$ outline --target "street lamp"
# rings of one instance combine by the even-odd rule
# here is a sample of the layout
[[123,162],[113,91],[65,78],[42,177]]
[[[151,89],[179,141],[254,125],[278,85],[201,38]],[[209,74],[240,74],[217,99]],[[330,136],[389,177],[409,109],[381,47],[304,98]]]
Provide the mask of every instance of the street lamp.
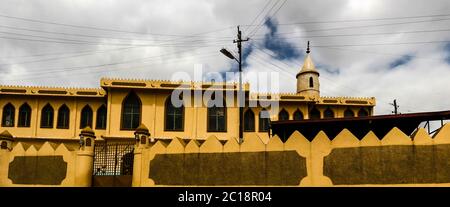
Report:
[[228,49],[223,48],[219,51],[226,56],[231,59],[233,59],[237,61],[239,64],[239,62],[232,54],[232,53],[227,50]]

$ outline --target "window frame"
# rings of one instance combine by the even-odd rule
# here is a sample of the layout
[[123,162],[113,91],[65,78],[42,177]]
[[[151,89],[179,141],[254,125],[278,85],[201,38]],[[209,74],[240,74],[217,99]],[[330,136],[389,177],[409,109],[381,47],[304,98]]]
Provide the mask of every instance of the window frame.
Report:
[[[227,132],[227,123],[228,119],[227,114],[227,109],[225,100],[223,100],[224,105],[223,107],[219,107],[215,106],[215,105],[211,107],[207,107],[207,123],[206,121],[207,128],[207,132],[217,132],[221,133],[223,132]],[[224,130],[211,130],[209,126],[210,120],[210,110],[214,109],[212,108],[218,109],[223,108],[224,112],[224,116],[223,114],[224,120]],[[209,103],[210,99],[208,102],[208,106],[210,105]],[[218,126],[218,123],[215,125]]]
[[[94,113],[92,109],[89,104],[86,104],[82,109],[80,112],[80,119],[79,128],[82,129],[88,126],[92,129],[93,127],[93,119]],[[85,110],[90,110],[86,112],[90,112],[91,113],[87,115],[90,115],[90,120],[87,120],[88,124],[87,122],[88,125],[84,126],[82,126],[84,119],[83,121],[84,116],[83,118],[83,112],[84,114]]]
[[[270,129],[270,122],[271,122],[270,118],[261,118],[261,112],[262,114],[265,110],[268,114],[269,112],[269,111],[265,109],[261,110],[258,114],[258,132],[268,132]],[[263,122],[260,120],[268,120],[267,127],[267,129],[264,129],[261,127]]]
[[[177,107],[182,109],[181,110],[181,129],[168,129],[167,123],[168,117],[168,109],[169,103],[173,108],[177,108],[172,104],[171,100],[171,96],[169,96],[168,98],[167,96],[164,106],[164,131],[179,132],[183,132],[185,127],[184,128],[185,122],[185,110],[184,103],[183,101],[183,105],[181,107]],[[175,127],[176,126],[172,127],[175,128]]]
[[[289,113],[286,109],[282,108],[283,109],[279,111],[278,116],[278,121],[286,121],[290,120],[290,116]],[[280,114],[285,113],[286,116],[287,114],[287,119],[283,119],[283,120],[279,118],[281,117]]]
[[[70,108],[65,104],[63,104],[58,108],[56,128],[59,129],[69,129],[70,127]],[[63,126],[59,125],[60,115],[60,111],[63,110],[63,106],[64,107],[66,108],[68,113],[66,118],[67,122],[67,126]]]
[[[47,103],[41,110],[40,124],[40,128],[45,128],[47,129],[54,128],[54,109],[50,103]],[[45,108],[48,108],[46,107],[50,107],[52,113],[51,113],[52,115],[51,120],[51,124],[47,126],[43,126],[43,116],[44,112],[43,114]]]
[[[293,120],[304,120],[305,118],[303,113],[300,109],[296,109],[298,110],[294,111],[293,116]],[[296,114],[299,114],[297,113],[301,114],[302,119],[301,117],[301,119],[296,119]]]
[[[309,120],[317,120],[322,118],[322,114],[320,110],[315,107],[313,107],[313,108],[309,110],[308,117]],[[312,118],[312,113],[313,111],[317,111],[319,116],[318,118]]]
[[[255,114],[251,108],[248,108],[244,113],[244,132],[255,132],[256,128],[255,130],[256,126],[255,128],[256,123],[255,125],[256,120],[255,118]],[[246,129],[246,125],[247,127],[246,122],[247,124],[246,119],[247,121],[246,116],[246,115],[249,111],[252,115],[253,120],[252,124],[253,123],[252,127],[253,125],[253,129]]]
[[[120,117],[120,130],[123,131],[134,131],[142,122],[142,101],[139,96],[135,91],[130,91],[123,99],[122,101]],[[135,128],[125,128],[124,125],[124,113],[125,101],[132,95],[133,95],[137,98],[139,106],[139,123],[137,127]]]
[[[359,116],[357,117],[366,117],[370,116],[370,112],[364,108],[360,108],[358,111],[357,115]],[[360,116],[360,112],[363,111],[366,113],[366,116]]]
[[[103,104],[97,109],[96,114],[96,118],[95,129],[105,130],[107,126],[107,114],[108,116],[107,108],[105,104]],[[104,129],[103,127],[99,127],[99,116],[100,118],[99,113],[100,115],[99,110],[103,108],[105,109],[105,114],[104,118],[105,116],[104,123]]]
[[[336,115],[334,111],[329,107],[327,107],[323,112],[323,119],[331,119],[336,118]],[[327,112],[331,112],[332,116],[333,117],[328,117],[327,114]]]
[[[2,121],[1,126],[4,127],[15,127],[15,110],[16,112],[14,105],[10,102],[7,103],[7,104],[3,106],[2,113]],[[6,125],[6,117],[7,115],[5,113],[5,108],[8,107],[10,108],[8,109],[12,109],[11,119],[11,123],[10,125]]]
[[[31,119],[32,109],[30,105],[26,102],[24,103],[19,107],[18,120],[17,127],[27,128],[31,127]],[[26,125],[21,125],[21,118],[22,118],[21,114],[23,107],[28,107],[29,111],[29,113],[25,116],[27,119],[26,123],[24,124]]]
[[[344,111],[343,116],[345,118],[350,118],[355,117],[355,115],[354,111],[349,108],[348,108]],[[346,116],[346,114],[349,110],[352,114],[352,116]]]

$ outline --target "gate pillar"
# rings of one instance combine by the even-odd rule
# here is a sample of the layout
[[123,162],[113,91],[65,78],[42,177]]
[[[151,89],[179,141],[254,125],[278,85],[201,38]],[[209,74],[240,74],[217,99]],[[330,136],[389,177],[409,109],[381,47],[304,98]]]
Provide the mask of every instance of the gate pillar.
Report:
[[77,153],[76,161],[75,176],[75,186],[80,187],[90,187],[92,184],[93,164],[94,146],[96,137],[94,131],[88,126],[82,130],[79,136],[80,138],[80,147]]
[[0,187],[2,186],[6,186],[9,184],[8,179],[8,172],[10,156],[10,153],[12,149],[12,144],[14,140],[12,135],[7,131],[5,129],[0,135]]
[[150,134],[148,128],[143,124],[141,124],[136,130],[134,134],[135,134],[135,140],[134,155],[133,168],[132,185],[133,187],[137,187],[141,186],[142,166],[142,153],[143,149],[147,148],[149,140]]

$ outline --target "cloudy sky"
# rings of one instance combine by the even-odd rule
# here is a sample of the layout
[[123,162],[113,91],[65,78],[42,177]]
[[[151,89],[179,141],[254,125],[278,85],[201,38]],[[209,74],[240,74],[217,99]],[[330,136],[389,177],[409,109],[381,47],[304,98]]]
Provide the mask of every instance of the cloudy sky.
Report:
[[296,84],[295,75],[302,66],[307,40],[311,41],[312,57],[320,73],[321,96],[360,96],[377,98],[376,114],[389,114],[393,108],[388,104],[397,98],[401,113],[425,111],[450,110],[450,1],[446,0],[287,0],[199,0],[193,1],[171,0],[99,0],[95,1],[89,0],[0,0],[0,85],[32,85],[86,87],[99,87],[100,77],[142,78],[149,79],[170,79],[175,72],[184,71],[192,75],[195,65],[201,64],[205,72],[218,72],[222,74],[229,71],[236,71],[236,63],[218,52],[223,47],[236,52],[236,47],[232,42],[236,34],[236,26],[240,24],[244,37],[249,37],[250,41],[244,43],[244,72],[278,72],[280,79],[280,91],[285,92],[295,92]]

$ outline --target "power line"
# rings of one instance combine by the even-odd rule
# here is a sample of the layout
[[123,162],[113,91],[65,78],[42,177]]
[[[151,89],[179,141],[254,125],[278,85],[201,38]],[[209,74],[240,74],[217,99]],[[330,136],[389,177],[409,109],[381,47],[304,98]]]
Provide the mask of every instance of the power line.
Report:
[[[14,58],[31,57],[35,57],[51,55],[55,55],[70,54],[75,54],[88,52],[91,53],[91,52],[96,54],[97,50],[88,50],[90,51],[85,51],[66,53],[59,52],[57,53],[47,53],[34,55],[9,57],[2,57],[5,58]],[[220,31],[222,31],[226,29],[230,29],[230,27],[227,27],[227,28],[212,30],[204,32],[196,33],[192,35],[196,35],[205,34],[211,33],[214,33]],[[130,49],[142,47],[140,46],[136,46],[132,47],[128,47],[120,48],[109,50],[103,50],[106,51],[112,51],[124,49]],[[184,38],[179,38],[177,39],[172,39],[175,40],[179,40]],[[102,52],[104,51],[100,51],[98,52]],[[145,46],[141,46],[143,47],[145,47]],[[171,40],[166,40],[169,41]]]
[[[256,45],[254,46],[262,52],[268,55],[278,62],[283,64],[290,68],[293,67],[299,67],[297,66],[292,66],[287,64],[287,63],[280,61],[272,54],[268,53],[262,48]],[[349,89],[355,92],[360,93],[362,92],[358,90],[353,88],[347,87],[342,85],[342,87],[348,88]],[[332,82],[329,83],[335,84],[333,79],[329,78],[322,74],[322,77]],[[299,65],[302,65],[302,63],[298,61],[293,61]],[[280,69],[282,68],[281,66]],[[292,74],[295,75],[297,74]]]
[[[334,37],[344,37],[365,36],[374,36],[383,35],[404,34],[410,34],[423,33],[442,32],[446,32],[450,31],[450,29],[437,29],[435,30],[416,30],[412,31],[392,32],[371,33],[347,34],[342,34],[322,35],[311,35],[291,36],[285,36],[271,37],[271,39],[292,39],[296,38],[305,39],[317,38]],[[253,40],[264,40],[264,38],[253,38]]]
[[[119,65],[128,63],[132,63],[138,61],[142,61],[148,59],[156,58],[160,58],[166,56],[174,55],[175,54],[179,54],[185,52],[191,51],[191,49],[187,49],[189,50],[184,50],[173,53],[168,53],[161,55],[147,57],[141,58],[137,58],[125,61],[112,63],[98,64],[99,65],[82,66],[68,67],[58,68],[61,69],[69,69],[86,68],[91,68],[107,66]],[[42,71],[43,70],[39,71],[42,72]]]
[[[315,47],[318,48],[323,47],[351,47],[370,46],[377,46],[396,45],[405,45],[422,44],[426,44],[445,43],[449,43],[450,41],[448,40],[438,40],[436,41],[429,41],[411,42],[407,42],[389,43],[378,43],[360,44],[352,44],[334,45],[316,45],[311,47]],[[301,48],[296,46],[295,48]]]
[[181,37],[192,37],[192,35],[185,35],[171,34],[151,33],[144,32],[128,31],[115,29],[105,28],[96,27],[90,26],[86,26],[70,24],[56,22],[40,20],[33,18],[34,19],[19,17],[11,16],[0,14],[0,17],[25,21],[38,23],[55,25],[62,26],[77,28],[89,29],[93,30],[104,31],[112,32],[127,33],[132,34],[147,35],[160,36]]
[[[111,69],[109,68],[105,68],[94,71],[83,71],[75,70],[69,71],[72,75],[87,75],[100,74],[105,72],[109,72],[122,70],[129,69],[127,70],[133,69],[135,72],[135,70],[144,69],[148,69],[148,66],[151,66],[158,65],[158,63],[153,63],[149,64],[146,64],[138,66],[133,66],[125,68],[115,68]],[[26,80],[32,80],[47,79],[49,78],[48,74],[43,76],[33,76],[32,78],[28,78],[8,79],[9,80],[19,80],[21,81]],[[203,59],[212,57],[217,55],[215,54],[210,54],[208,55],[204,55],[197,58]],[[171,61],[170,64],[183,62],[184,61],[189,60],[188,57],[184,57],[185,60],[175,61]],[[72,72],[73,72],[74,71],[79,73],[71,73]],[[53,73],[51,76],[55,76]],[[216,51],[213,52],[216,53]]]
[[255,17],[249,25],[253,25],[254,23],[258,18],[265,10],[268,6],[272,0],[268,0],[264,7],[263,8],[257,15],[256,17],[255,15]]
[[[0,25],[1,28],[5,28],[8,29],[25,31],[32,32],[61,35],[68,36],[72,36],[86,38],[106,39],[113,40],[117,40],[134,41],[138,40],[140,41],[153,42],[157,40],[151,39],[149,39],[145,38],[145,39],[133,37],[133,38],[114,37],[104,36],[93,35],[81,34],[77,34],[61,32],[57,32],[42,30],[17,27],[10,26]],[[34,37],[52,39],[56,39],[68,41],[80,41],[78,40],[66,39],[56,38],[58,37],[39,36],[35,35],[23,34],[9,32],[1,31],[0,33],[17,35]],[[162,40],[162,42],[168,42],[173,41],[179,39],[170,39],[166,40]],[[208,38],[217,38],[212,36],[211,36]],[[194,39],[198,36],[193,36]],[[224,29],[219,30],[222,31],[226,29]],[[200,41],[198,40],[192,40],[195,41]],[[208,37],[204,37],[202,38],[206,38]]]
[[[339,20],[332,20],[312,21],[299,22],[291,23],[283,23],[277,24],[281,26],[294,25],[313,24],[319,24],[338,23],[357,22],[377,21],[395,20],[402,19],[413,19],[422,18],[441,17],[450,16],[450,14],[438,14],[434,15],[427,15],[409,16],[397,17],[377,18],[355,19]],[[250,24],[248,25],[242,25],[245,26],[259,26],[257,25]]]
[[[277,1],[270,9],[266,14],[265,16],[260,23],[260,25],[258,26],[248,34],[250,35],[248,36],[252,37],[256,34],[259,29],[263,24],[266,19],[272,18],[268,16],[270,12],[280,1]],[[284,0],[280,5],[276,11],[271,15],[272,17],[276,15],[278,11],[282,8],[287,1],[288,0]]]
[[79,51],[69,52],[65,52],[59,51],[61,52],[45,53],[32,55],[14,56],[10,56],[0,57],[1,58],[9,59],[16,58],[30,58],[46,56],[62,55],[79,54],[84,54],[82,53],[88,54],[92,54],[105,52],[109,52],[119,50],[124,50],[138,48],[143,48],[141,47],[121,47],[123,48],[118,48],[106,50],[89,50]]
[[[258,26],[262,25],[262,24],[265,20],[265,19],[272,9],[277,5],[279,1],[274,0],[276,1],[275,2],[269,10],[268,9],[258,25],[249,32],[248,33],[249,35],[255,32],[256,29],[257,31]],[[270,4],[271,1],[267,2],[267,5],[271,5]],[[262,10],[261,14],[263,12]]]
[[[345,48],[333,47],[322,47],[316,49],[328,49],[342,51],[347,51],[356,53],[360,54],[361,53],[375,54],[379,55],[390,56],[402,57],[406,55],[404,54],[385,53],[375,52],[373,51],[357,50]],[[423,57],[411,54],[408,54],[408,56],[413,57],[419,59],[432,60],[437,61],[441,61],[441,59],[437,58],[433,58]]]
[[[72,67],[60,68],[56,70],[40,71],[33,73],[27,73],[27,75],[16,79],[7,79],[10,80],[29,80],[41,78],[49,78],[47,77],[49,76],[44,74],[49,74],[53,77],[55,73],[67,72],[80,71],[93,68],[97,68],[105,66],[114,66],[121,65],[123,64],[133,62],[131,61],[125,61],[123,62],[113,63],[109,64],[105,64],[86,66],[76,67]],[[216,51],[209,51],[196,55],[207,56],[214,56]],[[152,56],[154,57],[140,58],[142,60],[146,59],[148,60],[143,62],[143,63],[147,62],[152,59],[158,58],[162,58],[164,56]],[[174,57],[164,60],[177,59],[190,58],[193,56],[188,56],[190,57]],[[103,70],[101,69],[99,70],[104,71],[102,70],[114,71],[114,69],[108,68],[104,68]],[[23,79],[27,77],[33,77],[29,79]],[[165,56],[169,55],[173,55],[171,54],[166,54]],[[149,65],[145,65],[143,66],[147,66]],[[151,63],[154,64],[156,63]],[[91,72],[93,71],[88,71]]]
[[[450,18],[446,18],[444,19],[437,19],[427,20],[415,21],[403,22],[389,23],[381,24],[361,25],[356,26],[340,27],[328,28],[320,29],[308,30],[304,31],[305,33],[314,32],[332,31],[337,30],[353,29],[364,28],[375,27],[390,26],[397,25],[410,24],[421,23],[430,22],[443,21],[450,20]],[[279,33],[279,35],[293,34],[296,32],[289,32],[287,33]],[[262,35],[257,35],[260,36],[264,36]]]
[[[197,44],[193,45],[169,44],[134,44],[114,43],[104,43],[100,42],[80,41],[75,41],[77,40],[69,41],[61,41],[45,40],[35,39],[21,38],[5,36],[0,36],[0,38],[5,39],[15,40],[28,41],[44,43],[68,44],[77,45],[96,45],[117,46],[135,46],[156,47],[191,47],[199,45]],[[216,44],[214,45],[209,45],[212,46],[221,46]]]

